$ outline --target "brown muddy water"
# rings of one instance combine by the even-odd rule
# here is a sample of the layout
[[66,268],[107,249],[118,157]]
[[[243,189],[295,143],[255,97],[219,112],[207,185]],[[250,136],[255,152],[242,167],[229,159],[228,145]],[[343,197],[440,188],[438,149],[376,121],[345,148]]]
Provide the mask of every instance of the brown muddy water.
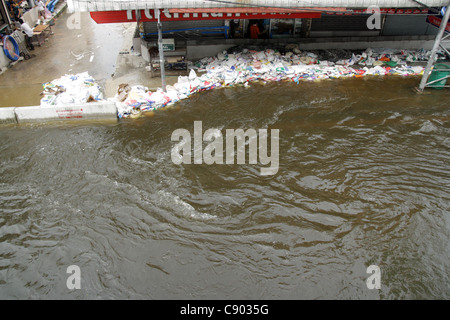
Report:
[[[410,90],[420,79],[391,77],[325,81],[318,83],[276,83],[214,90],[198,94],[167,109],[138,120],[123,120],[113,124],[95,123],[0,126],[0,299],[391,299],[450,299],[450,144],[449,91],[431,89],[427,95],[417,95]],[[171,160],[171,134],[176,129],[185,128],[192,132],[195,120],[203,121],[203,129],[280,129],[280,169],[275,176],[260,176],[259,165],[174,165]],[[378,265],[381,271],[381,288],[370,290],[366,284],[369,265]],[[66,285],[70,265],[79,266],[81,273],[81,290],[69,290]]]

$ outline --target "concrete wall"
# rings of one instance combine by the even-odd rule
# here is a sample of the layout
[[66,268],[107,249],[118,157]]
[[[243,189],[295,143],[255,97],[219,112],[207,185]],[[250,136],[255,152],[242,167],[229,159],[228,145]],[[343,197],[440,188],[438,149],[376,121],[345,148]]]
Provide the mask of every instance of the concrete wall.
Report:
[[6,124],[13,123],[17,123],[16,118],[15,112],[14,109],[16,108],[0,108],[0,124]]
[[9,59],[5,54],[3,50],[3,46],[1,47],[0,58],[0,74],[4,71],[5,71],[8,66],[12,60]]
[[114,102],[105,101],[105,102],[86,103],[81,105],[59,106],[35,106],[11,108],[0,108],[0,124],[11,123],[26,123],[61,120],[89,120],[93,119],[98,120],[117,120],[117,108]]
[[[423,36],[390,36],[374,37],[370,36],[364,37],[317,38],[261,39],[257,40],[251,39],[235,39],[203,41],[187,41],[187,59],[193,61],[201,59],[205,57],[214,56],[223,51],[235,46],[246,47],[250,49],[253,48],[284,46],[288,44],[298,44],[301,50],[338,49],[363,50],[370,48],[417,49],[425,49],[430,50],[434,43],[435,36],[431,35],[425,35]],[[447,42],[443,45],[450,50],[450,42]]]
[[140,37],[134,37],[132,41],[134,50],[135,52],[140,53],[142,54],[141,49],[142,51],[141,45],[142,47],[142,41]]

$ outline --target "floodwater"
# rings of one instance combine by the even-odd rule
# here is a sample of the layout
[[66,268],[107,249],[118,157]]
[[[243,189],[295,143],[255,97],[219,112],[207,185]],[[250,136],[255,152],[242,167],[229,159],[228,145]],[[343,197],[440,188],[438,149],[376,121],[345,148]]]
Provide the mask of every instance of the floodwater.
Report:
[[[7,299],[284,299],[450,299],[450,144],[449,91],[429,90],[427,95],[417,95],[410,90],[421,79],[390,77],[323,81],[318,83],[278,83],[212,90],[195,95],[167,109],[138,120],[122,120],[117,123],[47,124],[0,127],[0,298]],[[203,121],[203,129],[280,129],[279,172],[273,176],[260,176],[260,165],[245,164],[223,165],[175,165],[171,160],[171,133],[183,127],[192,133],[195,120]],[[381,271],[381,289],[369,289],[366,284],[369,265],[378,265]],[[81,290],[69,290],[67,267],[77,265],[81,273]]]

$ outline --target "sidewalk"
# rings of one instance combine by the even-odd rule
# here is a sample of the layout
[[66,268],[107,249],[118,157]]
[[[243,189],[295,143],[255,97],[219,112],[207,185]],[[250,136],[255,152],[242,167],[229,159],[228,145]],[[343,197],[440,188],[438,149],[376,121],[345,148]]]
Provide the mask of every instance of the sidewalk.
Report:
[[[28,60],[24,60],[19,62],[0,75],[0,92],[2,96],[0,107],[39,106],[43,84],[59,78],[67,74],[89,73],[103,89],[105,98],[114,97],[120,84],[125,83],[131,85],[143,85],[154,91],[162,86],[160,77],[151,78],[150,73],[146,69],[147,64],[141,56],[131,52],[136,23],[102,24],[97,24],[93,21],[88,13],[81,13],[71,14],[66,11],[66,3],[62,2],[55,10],[57,17],[52,28],[53,34],[40,46],[36,45],[35,50],[30,52],[34,57]],[[178,76],[166,76],[166,85],[174,85],[178,80]]]
[[[120,84],[127,84],[131,86],[138,85],[143,85],[149,88],[149,90],[154,91],[162,87],[161,77],[155,77],[151,78],[150,72],[146,70],[147,63],[141,55],[136,55],[130,50],[133,45],[133,37],[137,23],[131,23],[128,29],[124,35],[123,43],[116,61],[116,70],[113,76],[105,84],[105,97],[114,97]],[[166,85],[174,85],[178,80],[178,75],[174,76],[166,76]]]
[[[67,9],[67,5],[66,1],[62,1],[57,4],[53,13],[50,18],[44,20],[40,20],[37,7],[31,9],[24,13],[21,17],[30,27],[39,28],[41,27],[38,25],[50,25],[49,29],[45,31],[45,33],[38,37],[41,42],[46,39],[51,32],[51,28],[54,24],[54,20],[63,12]],[[12,23],[11,27],[14,29],[14,27],[19,28],[11,34],[11,35],[18,44],[21,55],[18,60],[14,61],[9,60],[6,56],[2,55],[0,57],[0,75],[7,71],[9,69],[14,67],[18,63],[24,60],[28,60],[32,56],[32,52],[28,49],[25,43],[25,37],[23,33],[20,29],[19,22],[17,21]],[[33,43],[38,44],[38,38],[34,36]]]
[[129,24],[106,24],[98,25],[90,17],[89,13],[71,14],[62,9],[52,28],[53,35],[48,36],[48,40],[40,46],[35,46],[35,50],[30,52],[35,56],[28,60],[21,61],[0,75],[0,93],[2,97],[0,101],[0,107],[40,106],[41,93],[43,89],[42,85],[66,74],[75,74],[88,71],[102,87],[111,77],[115,71],[117,56],[121,49],[125,34],[130,28]]

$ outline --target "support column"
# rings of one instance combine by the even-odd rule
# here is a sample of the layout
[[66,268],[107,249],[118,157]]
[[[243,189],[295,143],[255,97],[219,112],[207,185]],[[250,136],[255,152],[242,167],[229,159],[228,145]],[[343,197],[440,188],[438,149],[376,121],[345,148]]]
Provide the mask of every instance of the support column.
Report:
[[450,14],[450,0],[447,5],[445,14],[441,22],[441,24],[437,35],[432,49],[431,55],[428,62],[423,75],[418,89],[421,92],[426,88],[427,82],[436,59],[436,54],[441,42],[446,27],[449,20]]
[[304,38],[310,38],[310,33],[312,25],[312,19],[310,18],[304,18],[302,19],[301,32],[301,37]]
[[158,42],[160,61],[160,68],[161,74],[162,88],[165,93],[166,89],[165,68],[165,60],[163,48],[162,28],[162,24],[160,18],[160,9],[156,9],[155,12],[158,20],[157,24],[158,32]]

